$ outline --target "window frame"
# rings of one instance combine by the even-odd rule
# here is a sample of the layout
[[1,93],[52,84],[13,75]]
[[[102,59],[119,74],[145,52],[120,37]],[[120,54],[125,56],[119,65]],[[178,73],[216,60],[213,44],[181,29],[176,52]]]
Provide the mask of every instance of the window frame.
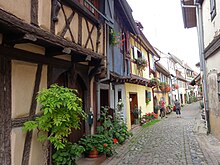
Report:
[[216,0],[210,0],[210,9],[211,21],[215,18],[216,14]]

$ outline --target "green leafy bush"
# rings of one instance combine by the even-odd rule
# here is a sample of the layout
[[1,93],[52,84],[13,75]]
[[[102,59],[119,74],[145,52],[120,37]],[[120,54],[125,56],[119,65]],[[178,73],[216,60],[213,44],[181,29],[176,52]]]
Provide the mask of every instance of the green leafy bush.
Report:
[[77,91],[72,89],[67,88],[53,84],[49,89],[45,89],[38,93],[37,97],[37,101],[41,106],[41,115],[32,121],[25,122],[23,128],[26,131],[30,131],[35,129],[43,133],[38,133],[38,139],[41,143],[47,140],[58,150],[64,148],[67,141],[67,138],[70,134],[72,128],[78,129],[80,125],[80,118],[86,119],[86,115],[82,108],[82,101],[77,95]]
[[73,143],[67,142],[69,143],[66,143],[64,148],[62,149],[57,150],[53,155],[52,157],[54,161],[55,164],[58,165],[71,165],[76,164],[76,160],[75,159],[79,157],[80,157],[80,156],[85,150],[86,149],[82,146],[75,143],[71,144]]
[[99,121],[103,124],[102,125],[97,127],[97,132],[98,134],[102,134],[111,138],[114,139],[114,138],[117,139],[118,143],[121,144],[127,139],[131,136],[132,136],[132,133],[129,132],[126,124],[124,123],[123,118],[121,112],[116,113],[116,114],[113,120],[112,121],[112,117],[109,115],[108,114],[108,108],[102,106],[101,113]]
[[104,153],[108,154],[111,153],[113,143],[113,139],[110,138],[110,137],[103,135],[98,134],[95,134],[91,135],[87,135],[82,138],[81,138],[79,143],[83,146],[84,146],[85,150],[87,153],[93,150],[94,148],[95,147],[99,153]]

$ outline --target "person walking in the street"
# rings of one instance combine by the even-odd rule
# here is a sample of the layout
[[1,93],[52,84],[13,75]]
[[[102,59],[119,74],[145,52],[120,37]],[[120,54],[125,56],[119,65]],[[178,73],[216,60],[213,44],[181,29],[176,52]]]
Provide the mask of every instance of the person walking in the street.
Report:
[[165,103],[163,99],[161,99],[159,103],[160,107],[160,116],[161,118],[165,116]]
[[181,108],[180,103],[176,98],[176,101],[174,103],[176,110],[177,118],[179,118],[180,117],[181,119],[181,111],[180,113]]

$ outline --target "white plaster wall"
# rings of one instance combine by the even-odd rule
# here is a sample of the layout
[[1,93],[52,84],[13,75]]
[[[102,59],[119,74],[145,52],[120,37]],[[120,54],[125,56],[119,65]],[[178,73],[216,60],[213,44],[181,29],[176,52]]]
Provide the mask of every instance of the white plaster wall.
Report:
[[206,64],[207,72],[208,73],[211,71],[209,70],[216,69],[219,73],[220,71],[220,63],[219,65],[220,59],[220,51],[218,51],[215,53],[216,54],[208,58],[208,60],[206,60]]
[[38,23],[40,27],[47,31],[50,31],[51,15],[51,2],[53,1],[49,0],[39,0],[38,3]]
[[31,11],[31,1],[29,0],[0,0],[0,8],[1,8],[12,14],[21,19],[27,21],[25,22],[30,23]]
[[212,20],[211,21],[210,8],[210,2],[209,0],[205,0],[203,3],[202,9],[203,19],[204,35],[204,44],[206,48],[211,42],[214,38],[216,36],[220,34],[220,20],[219,22],[220,16],[220,12],[219,14],[220,8],[220,0],[216,0],[216,9],[217,13],[214,19]]
[[21,127],[17,128],[13,128],[11,132],[11,153],[12,165],[21,165],[22,163],[23,150],[24,150],[25,137],[26,133],[23,132]]
[[35,77],[37,68],[37,64],[29,63],[27,62],[17,61],[13,60],[15,61],[12,61],[12,118],[28,116],[31,104],[35,80]]
[[29,44],[17,44],[14,46],[15,48],[25,50],[30,52],[37,53],[43,55],[45,55],[45,48],[40,46],[28,43]]
[[45,164],[46,160],[47,161],[46,157],[47,151],[45,147],[43,149],[42,144],[43,143],[40,143],[37,139],[37,130],[34,130],[33,133],[33,135],[31,143],[30,157],[29,162],[30,165],[41,165]]

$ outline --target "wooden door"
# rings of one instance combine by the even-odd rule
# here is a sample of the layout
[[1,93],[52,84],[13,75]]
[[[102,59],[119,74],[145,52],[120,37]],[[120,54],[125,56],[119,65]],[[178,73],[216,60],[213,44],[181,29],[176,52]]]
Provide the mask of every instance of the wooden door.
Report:
[[[85,135],[85,120],[82,120],[81,118],[80,124],[80,128],[78,129],[72,129],[72,133],[70,134],[69,139],[72,142],[77,142],[81,139],[80,138],[84,137],[82,136]],[[78,91],[78,95],[82,100],[82,104],[84,112],[85,110],[85,103],[84,105],[85,99],[84,100],[85,96],[85,94],[84,93],[86,89],[85,90],[85,86],[83,80],[82,81],[81,77],[78,76],[75,83],[74,88]]]
[[[83,80],[78,76],[76,80],[73,84],[72,86],[69,79],[68,81],[68,73],[66,72],[60,75],[56,81],[56,82],[58,85],[62,85],[62,86],[76,89],[78,91],[78,95],[82,100],[82,105],[84,110],[85,110],[84,101],[84,93],[85,89]],[[80,127],[79,129],[72,129],[72,133],[70,135],[68,139],[70,140],[68,141],[75,142],[79,141],[79,140],[85,133],[85,121],[83,120],[81,120]]]
[[138,108],[138,106],[137,93],[133,93],[131,94],[130,92],[129,96],[130,104],[130,112],[131,124],[134,124],[135,117],[134,116],[134,112],[135,108]]

